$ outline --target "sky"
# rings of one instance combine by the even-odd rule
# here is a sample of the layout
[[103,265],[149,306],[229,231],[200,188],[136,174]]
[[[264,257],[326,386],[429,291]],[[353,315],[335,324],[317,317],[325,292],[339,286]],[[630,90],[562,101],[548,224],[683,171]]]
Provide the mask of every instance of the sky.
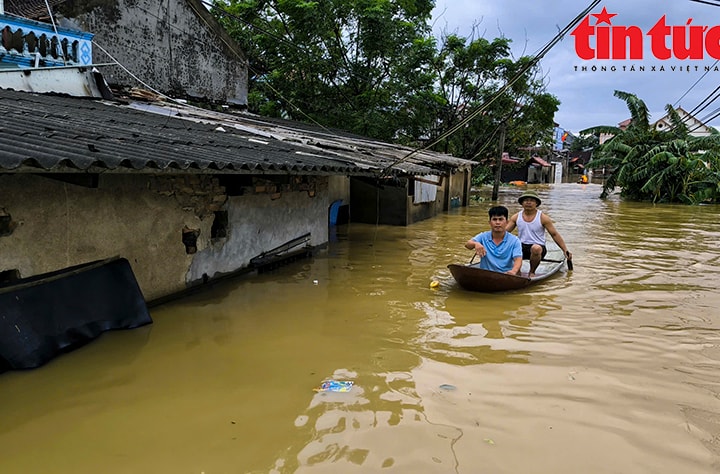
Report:
[[[693,41],[693,52],[703,59],[678,59],[672,50],[668,59],[658,59],[648,33],[665,15],[665,23],[671,31],[698,33],[706,26],[705,31],[720,33],[720,16],[720,0],[603,0],[589,12],[589,25],[608,32],[608,20],[613,27],[638,27],[644,36],[641,59],[584,59],[580,58],[581,45],[576,45],[576,37],[568,34],[543,57],[540,66],[548,84],[547,91],[558,98],[561,104],[554,118],[560,127],[573,133],[597,125],[615,125],[631,116],[625,102],[613,96],[615,90],[633,93],[645,102],[654,121],[664,117],[666,104],[680,106],[707,124],[720,128],[720,119],[710,117],[720,111],[720,100],[712,102],[702,110],[693,111],[696,107],[707,105],[706,97],[714,97],[714,91],[720,84],[720,62],[708,54],[703,42]],[[469,38],[475,25],[476,34],[489,40],[502,36],[511,39],[514,56],[533,55],[539,51],[591,4],[592,0],[437,0],[433,14],[433,31],[437,37],[445,31]],[[593,51],[606,42],[592,38],[587,43]],[[591,14],[602,14],[603,7],[612,16],[605,21]],[[673,42],[668,34],[664,46],[669,50]],[[606,71],[591,71],[592,66],[606,66]],[[645,71],[640,71],[640,66],[645,66]],[[712,69],[705,72],[706,65]]]

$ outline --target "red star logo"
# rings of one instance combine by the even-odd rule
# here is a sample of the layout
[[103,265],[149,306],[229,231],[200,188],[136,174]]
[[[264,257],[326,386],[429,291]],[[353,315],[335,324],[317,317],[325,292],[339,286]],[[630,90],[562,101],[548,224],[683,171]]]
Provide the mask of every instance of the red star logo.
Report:
[[606,7],[603,7],[603,8],[600,14],[592,14],[592,16],[596,17],[597,21],[596,20],[596,25],[598,25],[602,23],[606,23],[611,26],[611,18],[617,15],[618,14],[612,14],[608,13]]

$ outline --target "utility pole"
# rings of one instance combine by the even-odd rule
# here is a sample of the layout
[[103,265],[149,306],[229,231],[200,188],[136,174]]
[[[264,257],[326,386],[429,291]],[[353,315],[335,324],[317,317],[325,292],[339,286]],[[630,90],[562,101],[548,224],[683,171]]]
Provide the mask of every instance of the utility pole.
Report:
[[499,192],[499,187],[501,179],[502,165],[502,158],[504,151],[504,146],[506,130],[506,123],[504,120],[501,125],[500,131],[499,152],[497,159],[493,189],[492,193],[491,200],[497,201]]

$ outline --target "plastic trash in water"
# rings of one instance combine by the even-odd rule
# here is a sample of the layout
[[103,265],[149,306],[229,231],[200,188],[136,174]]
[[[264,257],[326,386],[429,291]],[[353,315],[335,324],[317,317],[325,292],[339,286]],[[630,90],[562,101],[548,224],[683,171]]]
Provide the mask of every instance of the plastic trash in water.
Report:
[[326,380],[318,387],[313,390],[320,392],[349,392],[354,384],[354,381],[346,381]]

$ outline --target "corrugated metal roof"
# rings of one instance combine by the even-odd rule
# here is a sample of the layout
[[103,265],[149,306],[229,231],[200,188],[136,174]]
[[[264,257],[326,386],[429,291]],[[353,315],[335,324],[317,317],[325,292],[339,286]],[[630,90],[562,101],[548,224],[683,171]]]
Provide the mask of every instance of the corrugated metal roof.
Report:
[[0,89],[0,111],[3,121],[0,125],[0,170],[15,171],[95,171],[146,172],[175,171],[267,174],[321,174],[376,175],[392,165],[390,173],[415,175],[434,174],[439,170],[470,167],[475,162],[437,153],[421,152],[398,164],[413,149],[351,136],[342,136],[326,130],[288,122],[271,121],[256,116],[218,113],[174,104],[133,104],[21,92]]

